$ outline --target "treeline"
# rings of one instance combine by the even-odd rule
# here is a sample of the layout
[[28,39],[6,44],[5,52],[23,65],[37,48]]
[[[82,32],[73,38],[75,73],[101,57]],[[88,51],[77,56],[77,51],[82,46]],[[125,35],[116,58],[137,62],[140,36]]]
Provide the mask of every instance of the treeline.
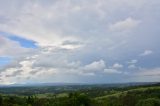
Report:
[[148,88],[142,88],[136,89],[120,92],[115,94],[102,97],[98,98],[96,98],[96,106],[160,106],[160,88],[158,87],[150,88],[150,87]]
[[[72,85],[50,86],[19,86],[19,87],[14,86],[8,87],[10,86],[6,87],[8,86],[1,87],[0,85],[0,94],[14,94],[23,96],[27,96],[37,94],[43,94],[48,93],[55,94],[66,93],[70,92],[79,91],[84,93],[88,93],[90,97],[91,96],[93,97],[97,96],[101,96],[105,95],[109,93],[115,93],[115,91],[121,91],[138,88],[141,87],[145,87],[160,86],[160,83],[131,83],[127,83],[125,84],[101,84],[85,85]],[[143,85],[140,85],[141,84]]]
[[[68,92],[66,96],[59,97],[58,95],[54,94],[50,94],[50,96],[41,98],[36,95],[26,96],[22,96],[4,95],[0,95],[0,106],[160,106],[160,87],[158,86],[154,86],[156,87],[141,87],[134,89],[129,89],[125,90],[119,89],[119,92],[117,88],[116,89],[112,89],[109,91],[104,89],[104,91],[101,89],[95,88],[97,89],[91,90],[81,90],[74,92]],[[103,92],[102,91],[106,94],[102,96],[98,96],[103,94],[98,94]]]
[[56,97],[56,95],[53,95],[53,97],[47,98],[39,98],[35,96],[19,97],[21,96],[0,96],[0,106],[92,106],[91,101],[91,100],[87,95],[78,93],[69,93],[67,97]]

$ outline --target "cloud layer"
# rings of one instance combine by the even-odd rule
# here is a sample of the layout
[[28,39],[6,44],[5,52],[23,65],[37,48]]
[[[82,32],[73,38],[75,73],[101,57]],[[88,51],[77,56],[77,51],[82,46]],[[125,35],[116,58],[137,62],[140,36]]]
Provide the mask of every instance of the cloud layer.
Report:
[[[6,0],[4,1],[0,1],[0,57],[7,57],[11,58],[10,62],[0,67],[0,84],[25,83],[54,82],[81,82],[96,83],[142,81],[160,81],[159,77],[153,78],[152,76],[159,72],[160,62],[160,50],[158,45],[160,41],[159,30],[160,26],[159,22],[160,14],[159,15],[160,7],[160,2],[157,0],[152,1],[140,0],[92,0],[94,1],[86,0],[79,1],[71,0],[34,0],[36,1],[30,0],[25,1],[15,0],[14,1]],[[25,41],[32,46],[29,48],[22,46]],[[19,38],[24,38],[19,40],[12,38]],[[32,41],[35,43],[32,44],[28,41]],[[152,73],[148,72],[149,69]],[[146,77],[145,71],[148,77]]]

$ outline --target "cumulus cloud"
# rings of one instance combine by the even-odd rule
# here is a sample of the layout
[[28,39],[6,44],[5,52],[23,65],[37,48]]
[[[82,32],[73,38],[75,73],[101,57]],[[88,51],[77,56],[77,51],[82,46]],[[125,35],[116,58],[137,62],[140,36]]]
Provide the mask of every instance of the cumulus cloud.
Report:
[[33,49],[31,49],[25,48],[21,46],[18,42],[14,41],[2,36],[1,34],[0,36],[0,56],[17,56],[18,55],[19,56],[23,54],[27,53],[31,50]]
[[128,66],[127,65],[128,69],[136,69],[137,68],[136,63],[137,65],[138,60],[134,59],[132,60],[131,60],[127,62]]
[[136,65],[135,64],[131,64],[127,67],[130,69],[135,69],[136,67]]
[[94,76],[96,72],[97,73],[101,74],[106,66],[104,60],[102,60],[94,61],[88,64],[84,65],[79,61],[69,61],[66,56],[69,55],[70,51],[69,53],[68,50],[63,51],[55,50],[58,48],[54,48],[54,53],[51,53],[53,52],[49,50],[49,52],[45,53],[44,52],[43,48],[41,48],[36,54],[28,55],[30,56],[20,58],[18,62],[17,60],[15,64],[14,62],[13,65],[3,68],[3,71],[0,72],[1,81],[0,79],[1,84],[10,84],[19,83],[34,82],[47,82],[51,81],[55,82],[58,80],[64,80],[68,81],[68,76],[74,77],[75,76]]
[[[62,0],[57,0],[35,1],[31,0],[23,1],[16,0],[12,1],[7,0],[3,1],[0,1],[0,33],[5,32],[10,34],[9,36],[14,35],[18,37],[36,42],[36,49],[22,47],[18,42],[12,39],[8,39],[3,33],[0,37],[0,56],[12,56],[12,62],[4,67],[0,67],[0,78],[2,83],[34,82],[32,81],[40,82],[59,81],[80,81],[84,79],[87,81],[91,76],[94,80],[109,81],[113,74],[110,74],[110,78],[105,76],[104,72],[107,73],[120,73],[118,74],[122,79],[122,74],[124,74],[124,70],[136,66],[138,62],[141,63],[144,61],[143,67],[153,68],[160,63],[158,59],[155,62],[155,58],[159,58],[159,34],[159,18],[158,14],[160,8],[158,0],[151,1],[141,0],[94,0],[91,2],[90,0],[80,1],[68,0],[70,1]],[[137,53],[146,49],[147,48],[152,49],[144,51],[143,56],[153,54],[152,48],[155,53],[152,59],[144,60],[141,58],[137,57]],[[149,67],[149,63],[153,63]],[[122,64],[127,61],[127,64]],[[133,73],[128,72],[128,75]],[[131,69],[136,70],[137,68]],[[105,77],[98,77],[103,76]]]
[[82,42],[76,41],[70,41],[66,40],[68,41],[64,41],[60,47],[66,49],[74,49],[82,47],[84,44],[80,43]]
[[114,63],[112,67],[116,69],[123,68],[123,65],[118,63],[115,63],[115,65]]
[[145,50],[144,52],[139,55],[141,56],[145,56],[150,55],[154,52],[151,50]]
[[142,69],[137,73],[136,74],[136,75],[141,76],[160,76],[160,68],[158,67],[150,69]]
[[110,25],[109,28],[109,30],[114,31],[127,31],[137,26],[140,22],[140,21],[133,19],[129,17],[129,18],[126,19],[115,23]]
[[138,62],[138,60],[134,59],[127,62],[129,64],[134,64]]
[[115,63],[115,64],[112,65],[114,66],[110,66],[109,68],[109,66],[104,69],[103,72],[106,74],[122,74],[124,72],[120,71],[123,67],[123,65],[119,63]]
[[[1,11],[1,16],[4,19],[0,27],[1,30],[3,31],[12,33],[24,38],[26,38],[37,42],[38,45],[59,45],[63,42],[69,40],[80,40],[81,37],[83,42],[84,40],[82,39],[88,40],[92,37],[87,35],[91,35],[93,36],[97,33],[101,32],[101,30],[105,31],[106,28],[102,28],[98,26],[106,26],[106,24],[111,22],[109,21],[104,25],[102,24],[105,20],[106,17],[114,15],[114,13],[112,13],[112,9],[116,11],[120,9],[118,8],[124,7],[123,4],[124,3],[129,6],[131,6],[131,3],[125,0],[124,0],[120,2],[116,0],[114,1],[102,1],[96,0],[93,2],[89,2],[88,0],[81,2],[83,1],[74,2],[76,1],[68,1],[62,0],[60,1],[44,1],[46,2],[38,1],[24,1],[26,2],[15,1],[11,3],[6,2],[8,1],[3,1],[0,6],[4,9],[2,10]],[[139,21],[136,20],[132,18],[128,17],[128,18],[119,22],[117,22],[110,26],[111,31],[112,30],[127,30],[137,26],[139,22]],[[115,2],[118,2],[117,5],[115,5]],[[143,4],[143,2],[142,2],[138,4]],[[132,5],[135,3],[134,1]],[[111,7],[111,11],[109,10]],[[14,7],[16,8],[11,8]],[[88,36],[87,38],[85,37]]]
[[104,69],[104,73],[109,74],[121,74],[122,72],[115,69]]
[[98,71],[103,70],[106,66],[105,67],[105,62],[102,60],[98,61],[96,61],[91,63],[91,64],[86,65],[84,68],[85,71]]

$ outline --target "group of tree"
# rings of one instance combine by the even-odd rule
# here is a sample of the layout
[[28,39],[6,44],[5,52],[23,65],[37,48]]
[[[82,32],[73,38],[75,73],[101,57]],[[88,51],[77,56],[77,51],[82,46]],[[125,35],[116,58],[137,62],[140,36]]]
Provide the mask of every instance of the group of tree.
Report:
[[[39,97],[36,95],[25,96],[15,95],[0,95],[0,106],[160,106],[160,87],[148,87],[143,89],[142,87],[134,89],[128,90],[130,89],[124,90],[118,89],[110,89],[110,91],[108,91],[96,88],[97,89],[91,90],[84,90],[86,91],[81,90],[73,92],[68,92],[66,96],[59,97],[55,94],[50,94],[50,96],[46,97]],[[102,94],[106,92],[108,95],[105,94],[105,96]]]
[[17,96],[0,96],[0,106],[91,106],[91,101],[89,97],[87,95],[78,93],[69,93],[68,96],[64,97],[57,97],[53,95],[52,97],[48,98],[39,98],[35,96],[29,96],[25,97]]
[[110,95],[110,96],[98,99],[96,99],[96,106],[160,106],[160,88],[156,89],[152,89],[148,88],[149,89],[141,90],[142,89],[138,90],[134,90],[122,92],[120,92],[116,95]]

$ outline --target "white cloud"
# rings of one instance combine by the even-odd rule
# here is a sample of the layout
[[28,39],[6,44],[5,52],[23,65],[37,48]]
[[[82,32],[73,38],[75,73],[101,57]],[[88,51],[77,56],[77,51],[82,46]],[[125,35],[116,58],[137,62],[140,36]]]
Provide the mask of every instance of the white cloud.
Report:
[[[24,48],[18,43],[16,41],[10,40],[0,35],[0,56],[16,56],[12,63],[3,68],[4,70],[0,69],[4,72],[1,78],[7,83],[40,81],[38,82],[47,81],[74,81],[79,79],[80,81],[90,76],[94,76],[95,80],[101,79],[103,77],[98,77],[99,74],[104,74],[104,68],[106,73],[123,73],[125,67],[134,67],[141,58],[138,60],[131,60],[123,66],[121,63],[132,58],[136,58],[137,53],[148,47],[159,48],[159,36],[156,34],[159,33],[159,20],[158,16],[159,4],[159,0],[146,1],[148,0],[92,0],[94,1],[86,0],[80,1],[68,0],[51,0],[37,1],[29,0],[25,1],[15,0],[13,1],[5,0],[0,2],[0,33],[3,32],[36,42],[37,46],[36,50],[28,49]],[[159,63],[159,60],[153,61],[153,59],[144,62],[144,67],[150,63],[155,62]],[[104,59],[110,64],[115,63],[111,66],[106,66]],[[151,54],[151,50],[143,53],[148,55]],[[19,69],[23,70],[18,76]],[[7,69],[12,70],[10,75]],[[7,76],[5,78],[5,70]],[[102,80],[110,78],[106,77]],[[154,55],[158,57],[156,53]],[[35,61],[29,64],[29,62]],[[146,67],[152,67],[151,65]],[[119,77],[123,77],[120,74]]]
[[[134,74],[136,75],[139,76],[149,76],[147,77],[151,76],[160,76],[160,68],[158,67],[157,68],[145,69],[138,70],[140,71]],[[159,77],[159,78],[160,78],[160,77]]]
[[126,62],[129,64],[134,64],[138,62],[138,60],[134,59],[133,60]]
[[[60,45],[63,41],[69,40],[73,40],[77,39],[77,37],[73,35],[69,34],[65,34],[65,36],[62,35],[65,33],[65,31],[60,29],[69,28],[71,27],[69,26],[64,26],[69,22],[65,22],[65,20],[69,20],[68,19],[69,12],[70,14],[72,10],[69,10],[75,5],[73,5],[68,2],[63,1],[64,3],[59,2],[46,6],[41,2],[27,1],[28,2],[24,2],[23,6],[17,7],[13,8],[15,9],[9,8],[15,5],[16,7],[16,3],[19,4],[19,2],[15,2],[12,6],[6,2],[3,3],[8,7],[8,9],[3,9],[10,12],[8,13],[2,12],[2,14],[1,15],[5,17],[9,17],[9,21],[4,24],[1,24],[1,25],[0,29],[4,31],[12,33],[24,38],[26,38],[37,42],[39,46],[40,45],[52,45],[56,46]],[[18,10],[22,10],[21,11],[15,12],[13,12]],[[63,5],[62,7],[58,5]]]
[[131,69],[136,69],[137,67],[135,64],[139,61],[135,59],[134,59],[132,60],[131,60],[127,62],[128,64],[128,68]]
[[145,50],[144,52],[139,55],[141,56],[145,56],[153,54],[153,51],[151,50]]
[[[36,54],[30,54],[30,56],[24,57],[23,57],[14,63],[14,65],[12,65],[9,67],[3,68],[5,69],[1,72],[0,73],[0,83],[3,84],[23,83],[30,82],[47,82],[55,80],[54,81],[54,82],[62,80],[67,81],[69,80],[67,76],[72,76],[70,77],[79,76],[95,76],[95,73],[102,73],[105,67],[105,63],[104,60],[94,61],[88,64],[84,65],[82,65],[80,61],[69,61],[66,56],[70,54],[66,48],[62,53],[61,49],[60,51],[55,48],[53,49],[54,53],[52,51],[45,53],[43,53],[44,51],[42,47]],[[74,79],[69,79],[72,80]]]
[[109,74],[121,74],[122,72],[115,69],[104,69],[104,73]]
[[[90,32],[97,32],[98,30],[98,35],[100,35],[99,33],[101,30],[106,28],[100,28],[97,26],[106,26],[110,21],[109,21],[104,25],[102,24],[105,19],[106,21],[106,17],[114,15],[112,12],[113,9],[115,13],[119,8],[124,7],[124,3],[127,5],[135,8],[143,6],[143,2],[140,2],[141,5],[137,6],[131,6],[136,2],[132,1],[132,3],[125,0],[121,1],[113,0],[115,1],[108,1],[101,0],[103,1],[96,0],[93,2],[88,1],[90,0],[76,2],[72,1],[60,0],[62,1],[43,1],[45,2],[39,1],[27,1],[23,2],[17,1],[10,3],[3,1],[1,4],[3,9],[0,10],[2,10],[0,15],[4,18],[2,19],[7,19],[7,21],[3,20],[5,21],[1,24],[0,22],[0,29],[5,32],[9,32],[21,37],[29,39],[35,41],[40,45],[47,45],[58,46],[63,42],[69,40],[75,41],[80,39],[83,43],[84,40],[88,40],[93,37],[89,36],[86,39],[86,35],[90,35],[95,36]],[[126,30],[131,29],[137,25],[140,22],[132,18],[128,17],[127,19],[121,21],[114,24],[110,26],[112,30]],[[69,47],[67,46],[67,48],[71,48]]]
[[105,67],[105,62],[102,60],[93,62],[92,63],[85,66],[84,65],[84,70],[87,71],[99,71],[103,70],[106,66]]
[[35,61],[34,59],[29,59],[31,60],[22,60],[17,64],[12,67],[13,68],[8,68],[5,70],[4,70],[1,72],[0,73],[1,78],[0,83],[3,84],[9,84],[22,83],[20,84],[27,83],[28,81],[35,82],[39,81],[43,82],[43,80],[46,81],[50,79],[50,77],[54,77],[52,76],[57,75],[57,70],[53,68],[41,67],[34,67],[33,65]]
[[14,41],[11,40],[7,38],[0,35],[0,56],[19,56],[29,52],[31,50],[33,49],[28,49],[21,46],[18,42]]
[[118,63],[115,63],[115,65],[114,63],[112,67],[116,69],[123,68],[123,65]]
[[136,67],[136,65],[134,64],[132,64],[127,67],[130,69],[135,69]]
[[140,22],[140,21],[134,19],[129,17],[129,18],[126,19],[115,23],[109,26],[109,30],[114,31],[127,31],[137,26]]

